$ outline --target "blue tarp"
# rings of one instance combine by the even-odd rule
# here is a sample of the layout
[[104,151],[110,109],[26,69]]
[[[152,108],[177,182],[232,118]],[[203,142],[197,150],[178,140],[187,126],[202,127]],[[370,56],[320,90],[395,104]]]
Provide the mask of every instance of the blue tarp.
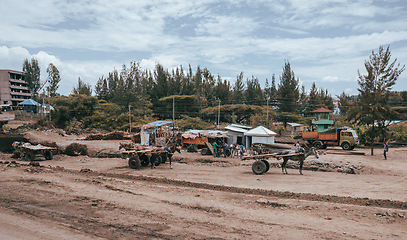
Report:
[[31,99],[27,99],[29,100],[26,100],[18,104],[23,106],[25,105],[26,106],[36,106],[41,105],[35,101]]
[[154,122],[153,122],[146,124],[147,126],[152,127],[157,127],[173,123],[175,123],[178,121],[156,121]]

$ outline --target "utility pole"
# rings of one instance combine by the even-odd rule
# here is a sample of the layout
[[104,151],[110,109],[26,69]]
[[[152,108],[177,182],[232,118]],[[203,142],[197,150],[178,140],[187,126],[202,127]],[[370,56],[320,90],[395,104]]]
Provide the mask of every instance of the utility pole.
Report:
[[269,103],[268,105],[270,97],[268,94],[266,98],[267,100],[267,114],[266,123],[268,128],[269,126],[269,121],[268,123],[269,119]]
[[217,126],[219,130],[220,118],[220,104],[221,100],[219,99],[218,98],[219,102],[218,113],[218,124],[217,125],[219,126]]
[[131,108],[130,103],[128,107],[129,107],[129,122],[130,128],[129,129],[129,133],[131,133]]
[[174,136],[174,132],[175,118],[175,97],[173,94],[173,129],[172,130]]
[[48,106],[49,112],[48,110],[49,117],[49,121],[51,124],[51,112],[50,97],[50,91],[48,91]]

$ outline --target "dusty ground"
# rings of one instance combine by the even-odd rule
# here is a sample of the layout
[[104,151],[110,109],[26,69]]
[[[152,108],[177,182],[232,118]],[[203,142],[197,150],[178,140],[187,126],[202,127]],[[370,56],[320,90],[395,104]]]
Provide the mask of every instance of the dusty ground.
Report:
[[[217,158],[184,152],[174,154],[173,170],[168,163],[162,164],[154,169],[146,168],[135,170],[129,168],[126,160],[118,158],[95,158],[84,156],[73,157],[57,154],[52,161],[38,160],[39,166],[33,166],[28,162],[12,159],[10,154],[1,154],[0,175],[0,239],[405,239],[407,226],[407,148],[392,148],[387,161],[382,160],[381,149],[377,149],[374,156],[369,156],[369,150],[356,149],[368,155],[342,155],[340,150],[330,149],[317,160],[312,157],[307,158],[306,163],[322,163],[329,165],[354,167],[356,174],[348,174],[321,168],[317,171],[304,170],[304,175],[299,175],[298,169],[288,169],[290,175],[282,175],[281,169],[272,167],[265,175],[254,175],[251,170],[252,161],[241,161],[236,158]],[[73,142],[86,143],[95,154],[117,152],[118,141],[83,141],[78,137],[65,137],[49,132],[28,132],[25,136],[38,141],[54,141],[63,147]],[[272,160],[273,167],[282,161]]]

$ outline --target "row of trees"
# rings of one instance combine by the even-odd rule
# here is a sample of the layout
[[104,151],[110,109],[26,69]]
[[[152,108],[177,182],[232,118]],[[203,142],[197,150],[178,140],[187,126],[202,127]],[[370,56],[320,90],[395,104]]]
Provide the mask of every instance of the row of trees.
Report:
[[[47,95],[51,97],[55,97],[58,95],[57,90],[58,90],[61,79],[59,71],[56,66],[52,63],[49,64],[46,71],[48,75],[45,81],[41,84],[40,77],[40,68],[37,59],[33,58],[31,60],[25,59],[22,69],[23,67],[24,78],[27,83],[29,88],[33,94],[33,98],[38,98],[42,89],[42,94]],[[46,87],[44,90],[44,85]]]
[[271,79],[271,85],[266,78],[265,88],[261,87],[258,78],[253,76],[245,79],[242,71],[233,84],[217,75],[216,77],[206,68],[202,70],[199,66],[194,72],[190,65],[187,72],[180,66],[170,71],[157,63],[154,71],[141,69],[138,63],[132,62],[129,67],[124,64],[120,72],[115,70],[97,81],[95,91],[97,98],[116,103],[121,106],[126,107],[130,105],[138,112],[143,113],[149,108],[158,118],[168,118],[172,116],[172,100],[177,102],[177,116],[186,114],[192,117],[202,116],[202,110],[210,107],[241,104],[246,105],[264,106],[268,105],[279,112],[299,114],[309,116],[312,110],[321,107],[334,108],[332,96],[326,90],[318,89],[314,81],[309,95],[307,94],[304,87],[299,84],[300,79],[296,78],[289,62],[286,62],[277,87],[274,74]]

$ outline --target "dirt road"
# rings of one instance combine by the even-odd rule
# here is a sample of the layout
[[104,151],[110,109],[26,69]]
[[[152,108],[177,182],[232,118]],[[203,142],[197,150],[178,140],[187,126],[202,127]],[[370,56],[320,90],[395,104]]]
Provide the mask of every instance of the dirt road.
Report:
[[[407,223],[407,182],[407,148],[391,149],[388,161],[384,161],[378,150],[375,156],[350,156],[331,154],[322,155],[318,161],[340,165],[361,166],[356,174],[304,170],[304,175],[299,175],[298,169],[288,169],[290,175],[282,175],[281,169],[273,168],[264,175],[254,175],[251,171],[251,162],[228,158],[216,158],[183,152],[174,156],[176,161],[170,170],[168,162],[153,169],[145,168],[138,170],[129,169],[126,160],[118,158],[92,158],[84,156],[74,157],[58,155],[51,161],[37,161],[41,166],[33,166],[24,161],[11,162],[11,155],[1,153],[0,176],[0,239],[405,239]],[[317,160],[309,158],[306,162]]]

